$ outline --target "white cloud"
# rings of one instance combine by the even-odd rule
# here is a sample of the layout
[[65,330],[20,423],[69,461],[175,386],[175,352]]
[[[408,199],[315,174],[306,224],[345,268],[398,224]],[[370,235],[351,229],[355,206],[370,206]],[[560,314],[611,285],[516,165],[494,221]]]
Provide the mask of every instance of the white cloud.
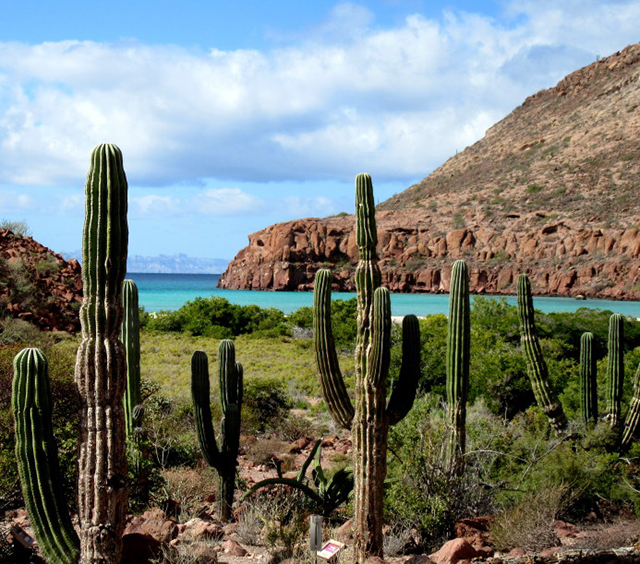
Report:
[[33,198],[29,195],[11,190],[4,190],[0,189],[0,213],[17,213],[34,209],[36,204]]
[[[351,179],[358,171],[367,170],[380,180],[415,180],[484,134],[485,129],[539,88],[551,86],[568,72],[637,40],[640,17],[640,3],[630,0],[604,3],[594,0],[514,0],[506,3],[504,19],[451,11],[438,21],[416,14],[394,27],[381,28],[367,9],[356,3],[337,4],[326,22],[294,46],[262,52],[251,50],[196,52],[173,46],[153,46],[132,42],[112,44],[72,41],[39,44],[0,43],[0,182],[30,185],[82,182],[92,147],[103,141],[115,142],[122,147],[131,184],[165,186],[209,178],[260,182],[309,179]],[[262,200],[231,188],[203,193],[198,208],[211,214],[255,213],[265,205]],[[177,213],[175,200],[159,195],[133,200],[140,213]]]
[[143,215],[171,215],[176,213],[180,207],[180,201],[176,198],[167,196],[151,194],[143,196],[135,197],[130,198],[129,203],[137,207],[136,211]]

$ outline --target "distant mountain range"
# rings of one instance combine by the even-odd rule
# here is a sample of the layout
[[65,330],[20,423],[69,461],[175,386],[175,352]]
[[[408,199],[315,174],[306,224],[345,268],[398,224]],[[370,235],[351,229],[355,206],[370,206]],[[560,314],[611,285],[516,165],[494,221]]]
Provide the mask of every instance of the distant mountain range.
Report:
[[[228,260],[219,258],[213,258],[191,257],[185,254],[181,253],[172,255],[145,256],[135,255],[128,257],[127,268],[129,272],[144,273],[209,274],[221,274],[226,268],[229,262]],[[81,251],[77,250],[69,253],[62,253],[66,260],[73,258],[79,260],[81,259]]]

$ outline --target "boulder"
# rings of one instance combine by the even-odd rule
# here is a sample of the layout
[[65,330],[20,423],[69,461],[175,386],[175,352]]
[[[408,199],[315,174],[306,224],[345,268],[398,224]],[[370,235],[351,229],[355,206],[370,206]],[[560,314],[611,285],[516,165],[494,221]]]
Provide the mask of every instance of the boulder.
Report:
[[470,543],[463,539],[459,538],[447,542],[436,552],[430,555],[429,558],[439,564],[454,564],[462,560],[470,560],[480,555],[479,554]]

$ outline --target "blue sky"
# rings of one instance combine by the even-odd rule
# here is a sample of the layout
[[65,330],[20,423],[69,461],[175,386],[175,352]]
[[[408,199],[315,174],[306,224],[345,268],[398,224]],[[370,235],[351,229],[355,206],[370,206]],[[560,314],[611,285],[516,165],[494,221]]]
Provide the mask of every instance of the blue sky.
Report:
[[130,254],[148,255],[186,253],[192,256],[231,258],[247,243],[247,234],[279,221],[312,216],[320,217],[353,209],[353,179],[358,172],[371,172],[380,202],[426,176],[446,159],[482,137],[487,129],[534,92],[554,85],[567,73],[640,40],[640,1],[508,0],[494,2],[394,0],[364,2],[203,0],[73,1],[24,0],[5,4],[0,25],[0,219],[28,221],[35,239],[59,252],[79,249],[83,216],[84,181],[92,147],[107,140],[122,148],[130,186]]

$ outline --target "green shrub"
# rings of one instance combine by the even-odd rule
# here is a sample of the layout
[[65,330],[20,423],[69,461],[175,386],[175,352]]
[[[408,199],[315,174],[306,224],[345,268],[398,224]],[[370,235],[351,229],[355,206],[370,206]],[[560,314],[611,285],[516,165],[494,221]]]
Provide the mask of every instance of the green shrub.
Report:
[[290,334],[283,312],[274,308],[265,309],[254,305],[242,306],[234,304],[223,298],[215,296],[207,298],[198,298],[185,304],[175,312],[162,311],[153,316],[144,314],[141,320],[141,325],[147,329],[165,332],[184,332],[193,336],[204,336],[216,339],[222,339],[245,334],[274,337]]
[[247,377],[244,381],[244,389],[242,419],[242,428],[245,433],[261,433],[276,428],[285,420],[292,405],[285,382],[282,380],[268,377],[262,378],[255,378]]

